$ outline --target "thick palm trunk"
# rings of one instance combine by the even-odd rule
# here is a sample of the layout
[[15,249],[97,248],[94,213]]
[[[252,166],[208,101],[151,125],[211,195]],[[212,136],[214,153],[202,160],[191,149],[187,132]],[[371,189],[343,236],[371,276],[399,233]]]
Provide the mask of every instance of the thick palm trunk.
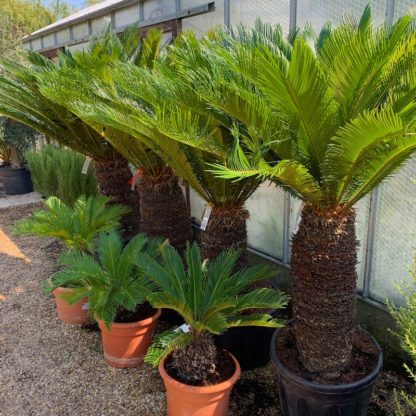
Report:
[[161,174],[157,176],[153,176],[146,173],[142,173],[137,181],[140,196],[141,222],[140,230],[150,236],[167,238],[172,246],[181,252],[185,249],[187,241],[191,241],[192,233],[190,214],[186,204],[184,196],[178,182],[178,178],[173,173],[169,167]]
[[101,161],[94,161],[95,173],[96,174],[100,193],[112,198],[112,203],[123,204],[131,208],[131,212],[123,217],[121,222],[126,236],[136,234],[139,229],[139,198],[136,193],[132,191],[128,181],[132,176],[132,174],[125,159],[120,158],[116,160],[103,162]]
[[248,211],[243,208],[226,208],[214,206],[209,219],[206,230],[202,231],[201,242],[201,250],[203,259],[215,259],[224,249],[241,249],[242,251],[238,265],[243,266],[245,262],[246,251],[247,247],[247,238],[246,221],[249,216]]
[[331,212],[318,212],[309,206],[304,206],[298,231],[293,239],[291,264],[294,328],[297,347],[303,364],[309,371],[319,373],[327,379],[338,377],[341,371],[349,364],[351,357],[353,338],[356,327],[356,287],[357,241],[355,231],[355,211],[351,210],[342,216]]

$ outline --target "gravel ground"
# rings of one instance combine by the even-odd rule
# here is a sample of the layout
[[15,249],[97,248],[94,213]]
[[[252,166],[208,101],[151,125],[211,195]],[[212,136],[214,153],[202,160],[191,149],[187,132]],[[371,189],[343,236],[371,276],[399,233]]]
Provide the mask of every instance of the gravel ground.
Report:
[[[94,415],[157,416],[165,414],[165,396],[163,384],[156,370],[146,365],[138,369],[114,369],[104,364],[100,335],[94,326],[82,328],[65,324],[57,319],[52,296],[43,294],[42,285],[45,278],[54,272],[54,263],[59,253],[59,246],[52,240],[29,237],[15,237],[11,235],[10,228],[14,221],[30,214],[36,204],[0,209],[0,415],[14,416],[21,415]],[[229,416],[280,416],[277,394],[277,378],[272,366],[244,373],[232,392]],[[386,373],[381,380],[372,404],[370,415],[394,415],[391,394],[393,387],[409,387],[402,379],[399,383],[396,374]]]

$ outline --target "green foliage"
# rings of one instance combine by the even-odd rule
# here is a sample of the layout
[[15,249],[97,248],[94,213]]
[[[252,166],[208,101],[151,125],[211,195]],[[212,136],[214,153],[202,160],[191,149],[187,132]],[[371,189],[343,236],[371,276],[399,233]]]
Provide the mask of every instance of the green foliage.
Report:
[[[413,369],[406,364],[404,365],[409,375],[416,385],[416,258],[412,267],[409,271],[413,284],[400,289],[401,294],[404,297],[405,305],[401,307],[396,307],[389,303],[389,309],[396,321],[398,328],[398,335],[400,339],[402,347],[408,354],[413,364]],[[407,406],[409,411],[416,412],[416,396],[410,397],[405,392],[401,392],[400,395],[401,400],[397,400],[399,416],[404,416],[408,414],[404,406]],[[404,405],[400,402],[404,401]]]
[[[150,163],[146,160],[151,155],[171,166],[177,175],[186,181],[203,199],[218,206],[240,208],[261,182],[254,176],[238,183],[217,178],[208,171],[206,163],[225,163],[228,153],[233,147],[235,138],[241,133],[235,128],[234,118],[230,119],[204,105],[192,89],[194,79],[170,70],[170,63],[162,64],[167,54],[160,52],[160,32],[149,32],[141,47],[129,60],[124,58],[123,50],[118,39],[98,38],[87,53],[73,55],[72,59],[65,58],[66,66],[42,78],[42,92],[58,102],[62,102],[82,119],[101,131],[105,126],[106,137],[127,159],[149,171],[154,162]],[[103,71],[97,70],[104,61],[114,61]],[[113,56],[122,55],[122,59],[114,60]]]
[[25,151],[33,146],[36,135],[35,131],[26,125],[19,123],[0,115],[0,157],[6,166],[12,163],[12,150],[14,149],[17,153],[17,161],[13,161],[20,165],[23,159]]
[[90,316],[103,321],[109,329],[114,321],[119,310],[124,309],[130,311],[135,311],[137,306],[145,301],[145,296],[153,287],[152,283],[140,273],[135,265],[136,259],[144,254],[151,257],[155,254],[161,241],[147,238],[144,234],[136,235],[123,249],[120,236],[116,232],[100,233],[97,250],[98,258],[78,250],[62,255],[59,262],[65,269],[53,275],[47,290],[52,291],[59,286],[68,287],[74,290],[67,297],[68,303],[74,303],[88,296]]
[[74,203],[73,207],[66,205],[59,199],[55,197],[49,197],[44,203],[46,209],[38,210],[34,211],[31,218],[27,218],[17,222],[13,230],[15,234],[20,235],[25,234],[56,238],[62,242],[70,250],[75,249],[80,251],[93,252],[96,237],[101,232],[109,232],[118,229],[120,225],[120,218],[130,210],[122,205],[108,205],[110,198],[102,195],[86,197],[82,196]]
[[[87,50],[80,52],[71,53],[67,51],[59,56],[59,66],[55,66],[54,70],[48,71],[38,77],[41,92],[51,100],[66,107],[70,111],[74,113],[109,142],[128,160],[148,173],[156,176],[166,169],[166,164],[149,146],[149,139],[146,139],[146,132],[142,133],[139,140],[123,127],[123,123],[107,123],[99,117],[94,117],[98,108],[98,99],[96,95],[99,90],[99,84],[105,83],[110,90],[114,88],[112,75],[110,67],[118,62],[129,62],[132,67],[139,66],[153,67],[155,61],[159,58],[161,45],[161,32],[156,30],[149,31],[145,39],[141,41],[137,35],[137,28],[130,28],[121,36],[107,29],[92,39]],[[78,85],[84,85],[81,90]],[[107,102],[108,98],[102,97]],[[86,74],[87,79],[82,78]]]
[[155,339],[146,357],[146,362],[156,365],[172,351],[185,346],[208,333],[219,334],[231,327],[255,325],[269,327],[278,327],[281,323],[268,314],[244,314],[245,311],[255,308],[277,309],[285,306],[287,302],[287,296],[273,289],[261,288],[248,291],[255,283],[272,277],[275,273],[273,269],[265,265],[256,265],[240,271],[234,272],[235,265],[239,256],[238,252],[225,251],[212,262],[206,261],[202,262],[199,247],[194,242],[192,246],[188,244],[185,255],[185,264],[176,250],[167,244],[160,247],[160,258],[155,259],[147,255],[139,256],[136,260],[139,267],[145,273],[155,286],[154,290],[148,294],[148,300],[155,307],[172,309],[182,316],[190,328],[189,334],[185,334],[180,329],[167,331]]
[[54,196],[58,197],[64,204],[72,206],[81,195],[96,195],[98,191],[98,184],[91,165],[89,166],[86,174],[82,174],[82,169],[85,159],[83,155],[69,149],[60,148],[52,145],[46,145],[39,150],[35,150],[27,152],[26,157],[31,174],[35,189],[45,197]]
[[[324,27],[314,47],[302,37],[295,39],[289,56],[287,47],[258,45],[248,48],[235,42],[225,35],[227,42],[204,41],[202,57],[215,55],[217,61],[225,61],[229,68],[245,80],[248,84],[232,85],[231,96],[226,85],[223,100],[229,100],[233,97],[239,98],[239,108],[250,108],[250,117],[242,120],[247,129],[258,133],[244,136],[230,155],[228,164],[218,164],[213,168],[221,178],[232,179],[253,177],[269,178],[320,210],[346,211],[403,164],[416,151],[416,81],[414,75],[416,60],[416,32],[409,16],[402,17],[391,28],[381,27],[373,30],[371,23],[371,12],[368,6],[359,22],[351,18],[345,19],[337,28]],[[267,122],[260,130],[255,120],[262,120],[265,108],[281,120],[282,127],[274,137],[275,127],[269,129]],[[206,92],[210,106],[222,106],[226,114],[231,112],[222,103],[220,93],[216,87],[213,93]],[[214,72],[218,66],[213,58],[207,60],[209,71]],[[195,79],[207,73],[205,69],[195,71]],[[259,94],[249,94],[253,84]],[[259,100],[263,105],[255,105]]]

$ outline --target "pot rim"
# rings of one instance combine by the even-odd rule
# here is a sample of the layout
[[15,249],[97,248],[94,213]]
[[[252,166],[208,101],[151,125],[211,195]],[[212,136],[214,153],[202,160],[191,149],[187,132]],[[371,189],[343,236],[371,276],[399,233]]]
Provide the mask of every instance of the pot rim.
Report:
[[[293,382],[303,387],[306,387],[312,390],[327,393],[341,393],[347,390],[352,390],[350,389],[358,390],[366,387],[377,378],[378,375],[381,370],[383,362],[383,353],[381,347],[374,337],[361,327],[360,330],[367,334],[371,340],[379,350],[379,353],[376,366],[374,368],[368,375],[361,379],[351,383],[341,384],[321,384],[309,381],[297,375],[283,365],[279,358],[275,347],[277,338],[279,334],[279,331],[283,328],[278,328],[274,333],[271,342],[270,349],[270,353],[273,364],[276,366],[278,372],[285,374]],[[292,320],[287,323],[290,324]]]
[[[151,324],[159,318],[161,314],[161,310],[162,309],[158,308],[155,314],[150,317],[143,320],[133,322],[129,323],[117,323],[113,322],[111,325],[111,329],[114,328],[133,328],[150,325]],[[105,328],[108,330],[103,321],[101,320],[96,318],[97,323],[99,324],[100,328]]]
[[237,360],[230,352],[225,351],[230,355],[234,362],[235,366],[235,370],[232,376],[228,379],[217,384],[208,386],[194,386],[188,385],[177,380],[170,376],[167,372],[164,365],[167,358],[161,360],[158,366],[159,373],[165,383],[171,384],[177,388],[179,388],[186,393],[193,394],[197,393],[202,394],[209,394],[218,393],[226,390],[232,388],[237,381],[240,377],[241,373],[241,369],[239,364]]

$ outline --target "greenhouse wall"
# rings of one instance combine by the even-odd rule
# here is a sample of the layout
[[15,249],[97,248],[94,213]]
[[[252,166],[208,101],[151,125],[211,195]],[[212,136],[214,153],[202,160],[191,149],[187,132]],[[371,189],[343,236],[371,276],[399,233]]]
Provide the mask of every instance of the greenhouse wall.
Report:
[[[192,30],[201,36],[207,31],[218,26],[230,26],[242,23],[253,27],[257,18],[274,24],[279,23],[286,34],[291,28],[308,24],[316,31],[329,21],[336,26],[344,15],[360,16],[369,0],[216,0],[215,4],[206,0],[147,0],[143,1],[107,0],[67,18],[67,27],[58,26],[55,32],[42,35],[42,29],[24,40],[25,47],[36,50],[46,50],[58,45],[68,46],[70,50],[82,50],[91,35],[97,33],[106,25],[118,31],[130,24],[146,25],[180,16],[182,30]],[[397,175],[384,183],[374,192],[357,204],[357,235],[360,245],[358,256],[358,288],[363,297],[383,303],[388,298],[400,304],[395,283],[408,280],[407,265],[411,264],[415,252],[416,212],[416,185],[410,181],[416,177],[416,157],[403,167]],[[291,237],[296,230],[300,215],[301,203],[271,183],[263,183],[247,202],[250,218],[248,222],[249,245],[252,250],[286,265],[290,263]],[[394,20],[407,13],[416,5],[416,0],[373,0],[371,2],[374,23],[391,25]],[[201,220],[205,207],[205,202],[190,190],[191,213],[197,223]],[[94,11],[94,18],[88,16],[88,10]],[[172,36],[172,32],[166,31],[166,37]],[[99,15],[95,14],[101,10],[105,10]],[[86,16],[83,22],[82,13]],[[186,18],[187,13],[193,16]]]

